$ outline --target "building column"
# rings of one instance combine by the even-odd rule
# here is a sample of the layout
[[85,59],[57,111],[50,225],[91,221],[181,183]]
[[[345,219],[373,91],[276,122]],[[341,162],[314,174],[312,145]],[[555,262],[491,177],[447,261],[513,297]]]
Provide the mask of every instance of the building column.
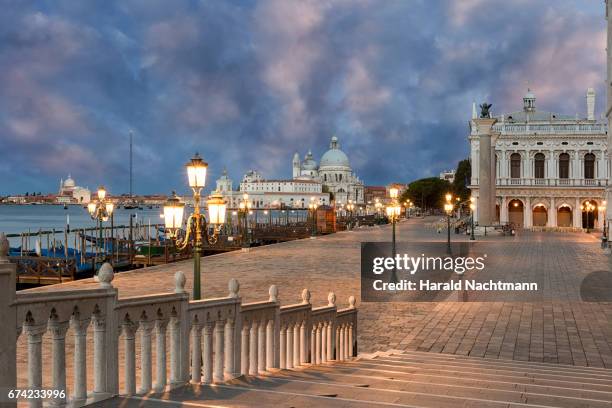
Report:
[[479,194],[480,200],[479,225],[485,226],[489,226],[493,224],[494,217],[495,213],[492,209],[494,205],[495,189],[495,177],[493,149],[491,130],[496,120],[488,118],[483,118],[479,119],[473,119],[478,128],[479,144]]
[[506,196],[502,196],[502,200],[500,206],[500,223],[503,224],[508,223],[509,221],[508,205],[508,201]]
[[573,224],[575,228],[582,228],[582,212],[580,208],[581,202],[579,201],[581,201],[579,197],[578,196],[575,200],[574,210],[573,219]]
[[550,200],[550,207],[548,210],[548,216],[547,225],[550,227],[556,227],[557,225],[557,211],[555,197],[551,197]]
[[524,211],[524,228],[528,228],[532,227],[532,214],[531,201],[531,197],[527,196],[525,200]]

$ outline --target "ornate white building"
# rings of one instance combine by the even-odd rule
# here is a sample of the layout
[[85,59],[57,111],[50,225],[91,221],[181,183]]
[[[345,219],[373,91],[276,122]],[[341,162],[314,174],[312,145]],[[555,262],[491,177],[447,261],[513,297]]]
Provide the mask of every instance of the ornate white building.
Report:
[[217,190],[223,195],[227,202],[229,208],[237,208],[243,199],[243,194],[248,193],[252,208],[279,208],[283,207],[294,208],[307,208],[313,197],[318,205],[327,205],[330,203],[329,198],[329,193],[322,193],[322,183],[312,180],[294,180],[290,179],[286,180],[265,180],[257,171],[251,170],[245,174],[240,185],[239,190],[234,190],[232,181],[224,170],[223,174],[217,181]]
[[74,180],[70,176],[65,180],[60,180],[59,191],[58,190],[57,202],[64,204],[73,203],[86,204],[90,202],[91,198],[91,193],[89,189],[83,187],[77,186]]
[[350,200],[358,204],[364,204],[364,184],[353,172],[347,155],[340,148],[338,138],[334,135],[331,139],[329,150],[323,154],[318,165],[310,151],[305,157],[304,161],[300,162],[299,154],[296,152],[293,158],[292,164],[293,170],[293,179],[296,181],[314,181],[322,184],[332,194],[337,204],[346,204]]
[[[595,119],[595,91],[590,88],[586,95],[587,116],[582,118],[537,110],[535,95],[529,90],[523,99],[523,109],[517,112],[503,114],[493,117],[498,121],[494,124],[492,143],[495,153],[496,218],[503,224],[510,222],[519,227],[583,228],[590,227],[602,228],[604,222],[606,205],[605,194],[609,176],[607,125]],[[478,222],[479,168],[479,135],[473,119],[470,124],[470,137],[472,171],[471,186],[472,194],[477,201],[475,218]],[[476,110],[474,104],[472,118],[476,120]]]

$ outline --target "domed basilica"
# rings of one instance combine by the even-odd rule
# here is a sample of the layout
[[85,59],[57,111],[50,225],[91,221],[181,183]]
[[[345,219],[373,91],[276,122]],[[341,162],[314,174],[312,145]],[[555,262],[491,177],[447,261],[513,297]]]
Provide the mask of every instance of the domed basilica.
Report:
[[331,139],[329,150],[323,154],[318,165],[314,158],[310,150],[301,162],[297,151],[294,156],[292,164],[294,180],[311,180],[321,182],[328,192],[332,193],[335,201],[339,204],[345,204],[350,200],[358,204],[364,204],[364,184],[353,172],[347,155],[340,148],[338,138],[334,135]]

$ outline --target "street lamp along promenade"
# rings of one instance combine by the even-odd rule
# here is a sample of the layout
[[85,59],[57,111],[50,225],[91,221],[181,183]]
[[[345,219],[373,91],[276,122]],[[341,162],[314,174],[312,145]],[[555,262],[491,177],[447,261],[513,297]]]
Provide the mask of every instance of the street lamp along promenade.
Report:
[[451,254],[450,229],[450,218],[452,214],[454,207],[452,200],[452,194],[448,193],[447,193],[445,197],[446,198],[446,202],[444,205],[444,209],[447,215],[447,254]]
[[[399,191],[397,188],[392,188],[388,191],[391,198],[391,203],[386,208],[386,212],[387,216],[392,224],[392,256],[395,260],[396,254],[396,223],[398,220],[401,213],[401,206],[397,200],[398,195]],[[395,265],[391,276],[391,282],[398,282]]]
[[[208,164],[202,160],[198,152],[186,165],[189,186],[192,188],[194,201],[194,210],[186,222],[186,234],[181,240],[177,235],[182,226],[184,206],[175,194],[164,204],[164,220],[167,233],[174,242],[178,249],[185,249],[193,239],[194,249],[194,267],[193,300],[201,300],[201,266],[200,261],[202,250],[202,241],[203,235],[209,244],[213,244],[217,242],[220,227],[225,223],[227,205],[221,194],[214,192],[210,195],[207,201],[208,213],[208,220],[200,211],[201,190],[205,185],[206,175]],[[209,234],[209,224],[213,226],[213,234]]]
[[[91,218],[96,221],[99,232],[99,237],[98,235],[99,242],[97,242],[96,248],[106,251],[106,249],[103,240],[103,234],[102,223],[107,221],[113,217],[114,205],[110,199],[107,199],[107,190],[102,186],[98,187],[97,195],[98,199],[94,201],[90,201],[87,208]],[[105,255],[103,254],[99,262],[103,262]],[[96,251],[95,262],[98,262],[98,255]],[[95,277],[97,277],[97,268],[94,268],[96,271]]]
[[310,200],[309,206],[309,210],[311,214],[311,220],[312,224],[311,231],[311,237],[313,237],[314,238],[317,234],[317,212],[318,204],[315,200],[315,197],[311,197]]
[[476,201],[475,197],[470,197],[470,206],[469,204],[470,210],[470,223],[471,229],[470,240],[475,240],[475,234],[474,230],[475,228],[474,221],[474,217],[476,206]]
[[580,207],[581,210],[586,212],[586,233],[590,233],[590,227],[589,220],[590,222],[589,213],[594,211],[595,207],[591,202],[587,201],[582,205]]
[[248,215],[250,214],[252,205],[248,193],[244,193],[242,199],[242,200],[239,204],[239,216],[241,216],[241,222],[238,223],[241,225],[242,233],[242,246],[245,251],[250,245],[248,226]]

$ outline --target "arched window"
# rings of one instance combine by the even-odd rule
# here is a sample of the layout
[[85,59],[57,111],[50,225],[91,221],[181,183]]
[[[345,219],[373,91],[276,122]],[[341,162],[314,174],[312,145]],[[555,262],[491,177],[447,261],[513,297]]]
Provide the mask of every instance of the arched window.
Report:
[[339,181],[342,181],[342,174],[339,174]]
[[534,174],[535,178],[539,179],[543,179],[545,176],[545,158],[544,154],[540,153],[537,153],[534,157],[534,166],[535,166],[534,170],[535,170]]
[[595,156],[593,153],[589,153],[584,156],[584,178],[587,179],[594,179],[595,177]]
[[563,153],[559,155],[559,178],[564,179],[568,179],[569,177],[569,167],[570,157],[568,153]]
[[511,178],[520,178],[521,176],[521,158],[520,154],[516,153],[513,153],[510,158],[511,164]]

